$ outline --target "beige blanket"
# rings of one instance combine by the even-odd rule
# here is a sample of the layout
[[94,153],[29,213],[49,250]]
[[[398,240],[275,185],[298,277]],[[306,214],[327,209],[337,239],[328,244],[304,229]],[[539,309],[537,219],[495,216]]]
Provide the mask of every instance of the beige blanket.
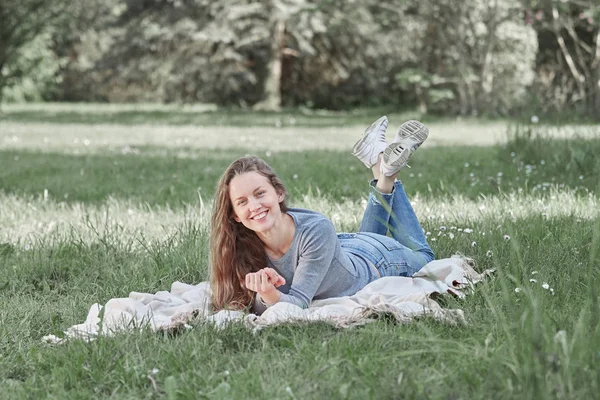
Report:
[[313,301],[308,309],[302,309],[289,303],[278,303],[270,307],[260,316],[239,311],[222,311],[211,314],[210,299],[210,289],[207,281],[196,285],[174,282],[169,292],[161,291],[154,294],[133,292],[126,298],[111,299],[103,306],[96,303],[91,306],[85,321],[66,330],[63,338],[52,335],[44,336],[42,340],[49,343],[59,343],[67,339],[79,339],[92,340],[99,335],[111,335],[119,332],[146,329],[171,332],[189,328],[192,321],[206,321],[222,327],[237,320],[255,332],[267,326],[284,323],[308,321],[324,321],[339,327],[347,327],[364,324],[375,320],[382,315],[388,315],[400,322],[408,322],[417,317],[427,315],[442,321],[453,324],[465,322],[463,311],[459,309],[442,309],[431,295],[448,293],[461,298],[465,296],[465,290],[470,288],[494,270],[487,270],[480,274],[473,269],[473,260],[456,255],[449,258],[432,261],[411,277],[385,277],[370,283],[354,295]]

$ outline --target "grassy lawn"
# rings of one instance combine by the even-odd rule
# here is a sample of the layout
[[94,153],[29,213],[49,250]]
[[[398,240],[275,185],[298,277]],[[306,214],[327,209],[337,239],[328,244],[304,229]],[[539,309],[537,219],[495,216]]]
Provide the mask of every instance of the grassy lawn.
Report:
[[[600,127],[523,126],[505,122],[431,120],[431,137],[400,175],[438,259],[460,253],[476,258],[478,269],[497,268],[496,277],[482,284],[465,300],[444,299],[446,306],[465,310],[467,326],[449,326],[426,318],[404,326],[383,320],[358,328],[339,330],[323,324],[289,325],[266,329],[254,335],[237,324],[220,331],[198,320],[193,329],[171,338],[146,332],[99,339],[91,343],[76,341],[54,347],[41,343],[41,337],[83,321],[90,304],[138,292],[167,291],[173,281],[196,283],[207,279],[208,225],[215,183],[222,170],[234,159],[249,152],[263,157],[279,172],[290,192],[292,205],[315,209],[329,216],[341,232],[358,229],[370,173],[348,153],[351,144],[377,115],[371,112],[323,113],[288,111],[280,115],[221,112],[203,107],[39,105],[3,107],[0,133],[0,398],[7,398],[224,398],[341,399],[386,398],[482,399],[595,398],[600,390],[600,255]],[[389,113],[392,131],[408,114]]]

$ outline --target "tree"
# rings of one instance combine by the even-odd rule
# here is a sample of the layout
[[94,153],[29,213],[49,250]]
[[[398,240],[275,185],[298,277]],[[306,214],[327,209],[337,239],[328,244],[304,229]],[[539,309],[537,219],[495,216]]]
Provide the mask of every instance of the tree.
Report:
[[561,111],[567,108],[574,108],[581,112],[597,118],[600,107],[600,5],[594,0],[582,0],[567,2],[551,0],[524,1],[528,23],[535,28],[543,46],[538,57],[538,89],[542,97],[540,104],[545,112]]
[[55,25],[64,16],[64,12],[68,6],[71,0],[0,0],[0,40],[0,103],[4,88],[15,83],[24,76],[43,59],[39,57],[32,57],[16,66],[14,65],[23,47]]
[[460,113],[464,115],[489,114],[506,114],[525,100],[526,89],[533,81],[537,42],[534,30],[523,22],[520,4],[515,0],[470,0],[459,2],[452,0],[424,0],[405,12],[420,26],[412,40],[413,50],[418,56],[416,63],[408,66],[396,77],[404,87],[413,87],[423,112],[428,110]]

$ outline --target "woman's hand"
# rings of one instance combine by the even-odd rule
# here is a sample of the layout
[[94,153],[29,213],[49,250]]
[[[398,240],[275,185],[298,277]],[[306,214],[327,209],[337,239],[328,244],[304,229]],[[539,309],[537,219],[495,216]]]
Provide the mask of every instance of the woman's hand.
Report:
[[257,292],[261,294],[269,292],[278,287],[285,284],[285,279],[277,273],[277,271],[272,268],[265,268],[254,273],[250,273],[246,275],[245,280],[245,284],[246,288],[252,291]]

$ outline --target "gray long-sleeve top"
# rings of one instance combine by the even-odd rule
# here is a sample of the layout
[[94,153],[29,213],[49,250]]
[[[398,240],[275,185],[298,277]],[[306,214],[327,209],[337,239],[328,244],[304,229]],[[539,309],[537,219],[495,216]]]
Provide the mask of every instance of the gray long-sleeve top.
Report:
[[[277,288],[281,293],[280,301],[291,303],[305,309],[313,299],[319,299],[352,295],[369,283],[377,278],[373,265],[363,258],[342,248],[340,240],[331,221],[323,215],[317,212],[305,209],[291,208],[287,212],[293,219],[296,225],[296,230],[290,248],[284,256],[276,260],[268,258],[268,266],[277,270],[279,274],[285,278],[286,284]],[[254,310],[260,313],[265,309],[255,303]]]

